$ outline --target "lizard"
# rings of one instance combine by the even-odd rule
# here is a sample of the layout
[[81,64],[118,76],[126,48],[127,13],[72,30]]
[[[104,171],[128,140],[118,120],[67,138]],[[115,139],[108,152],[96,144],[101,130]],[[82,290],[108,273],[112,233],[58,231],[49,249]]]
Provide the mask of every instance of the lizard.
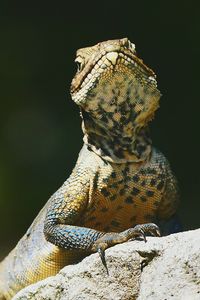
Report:
[[151,234],[159,237],[159,222],[166,222],[175,216],[179,202],[179,196],[176,179],[165,156],[153,146],[149,132],[149,123],[153,118],[158,107],[161,94],[157,87],[156,75],[137,55],[135,45],[125,38],[101,42],[91,47],[87,47],[77,50],[75,61],[79,67],[72,81],[70,90],[72,99],[79,107],[82,120],[83,140],[83,145],[75,166],[70,176],[58,190],[54,193],[40,212],[28,230],[11,252],[0,264],[0,299],[10,299],[21,289],[44,278],[57,274],[62,267],[69,264],[74,264],[90,253],[98,252],[105,266],[105,250],[109,247],[141,236],[145,239],[145,235]]

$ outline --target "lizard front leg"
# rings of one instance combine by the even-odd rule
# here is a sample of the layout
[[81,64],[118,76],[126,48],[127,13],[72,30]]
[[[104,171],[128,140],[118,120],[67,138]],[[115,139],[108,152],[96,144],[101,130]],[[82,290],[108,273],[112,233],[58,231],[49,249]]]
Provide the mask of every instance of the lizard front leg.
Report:
[[131,228],[119,233],[112,232],[108,233],[89,228],[77,226],[77,224],[87,208],[91,179],[89,171],[85,171],[80,177],[81,170],[76,170],[69,178],[62,194],[55,194],[49,207],[47,213],[44,226],[44,233],[47,240],[56,245],[67,250],[72,250],[74,249],[91,253],[92,252],[98,252],[105,267],[106,265],[104,252],[107,248],[119,243],[122,243],[132,238],[143,236],[146,241],[145,234],[150,233],[154,235],[159,235],[159,229],[155,224],[149,223],[151,224],[138,225],[133,228]]
[[50,204],[48,208],[44,224],[44,233],[46,240],[50,242],[59,247],[63,248],[67,250],[72,250],[74,249],[87,252],[91,250],[92,245],[96,240],[104,235],[104,233],[94,229],[84,227],[76,226],[80,221],[82,216],[87,208],[89,199],[89,195],[90,185],[92,175],[88,169],[84,169],[84,167],[80,166],[75,168],[75,169],[65,184],[62,192],[58,192],[53,196]]

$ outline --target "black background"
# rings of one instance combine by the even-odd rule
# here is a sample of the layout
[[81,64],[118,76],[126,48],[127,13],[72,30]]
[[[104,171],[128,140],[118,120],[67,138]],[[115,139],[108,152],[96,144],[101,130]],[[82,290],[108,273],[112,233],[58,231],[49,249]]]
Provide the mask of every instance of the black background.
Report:
[[92,45],[103,40],[127,37],[136,44],[137,53],[157,74],[159,88],[162,93],[161,106],[151,126],[152,137],[155,146],[166,154],[179,181],[182,202],[179,213],[186,229],[199,227],[199,181],[200,175],[199,126],[200,50],[200,21],[198,1],[98,1],[68,2],[54,1],[54,4],[43,2],[37,5],[32,1],[16,1],[15,4],[1,2],[0,35],[0,76],[1,82],[0,97],[1,101],[0,132],[0,253],[1,257],[12,248],[50,196],[66,180],[74,165],[82,143],[82,136],[78,109],[71,100],[69,92],[70,83],[76,69],[74,62],[76,48]]

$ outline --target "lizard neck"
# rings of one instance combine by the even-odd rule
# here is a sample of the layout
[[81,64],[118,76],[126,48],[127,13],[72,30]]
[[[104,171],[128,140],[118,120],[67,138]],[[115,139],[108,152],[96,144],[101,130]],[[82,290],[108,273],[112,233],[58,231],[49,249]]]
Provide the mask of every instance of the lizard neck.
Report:
[[84,135],[83,139],[85,144],[94,152],[105,160],[111,162],[116,163],[137,162],[141,162],[147,160],[151,152],[151,140],[149,136],[149,131],[148,127],[139,128],[133,126],[131,129],[129,124],[128,132],[126,125],[116,122],[113,127],[107,120],[104,120],[103,116],[100,120],[92,117],[90,114],[82,110],[81,115],[83,120],[82,123],[82,128]]

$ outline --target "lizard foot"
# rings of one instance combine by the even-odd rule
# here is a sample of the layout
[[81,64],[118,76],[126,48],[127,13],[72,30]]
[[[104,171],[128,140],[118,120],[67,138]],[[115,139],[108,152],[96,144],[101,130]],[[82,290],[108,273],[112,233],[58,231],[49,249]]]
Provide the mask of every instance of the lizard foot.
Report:
[[154,236],[160,236],[160,232],[159,228],[156,224],[152,223],[148,223],[146,224],[136,225],[135,227],[131,228],[128,229],[122,232],[117,233],[113,232],[109,233],[106,233],[100,238],[95,241],[92,246],[92,251],[94,252],[98,252],[102,262],[105,268],[106,268],[107,274],[109,274],[106,262],[105,255],[105,250],[110,247],[127,241],[130,239],[140,237],[142,236],[145,242],[147,241],[146,238],[146,234],[150,234]]

